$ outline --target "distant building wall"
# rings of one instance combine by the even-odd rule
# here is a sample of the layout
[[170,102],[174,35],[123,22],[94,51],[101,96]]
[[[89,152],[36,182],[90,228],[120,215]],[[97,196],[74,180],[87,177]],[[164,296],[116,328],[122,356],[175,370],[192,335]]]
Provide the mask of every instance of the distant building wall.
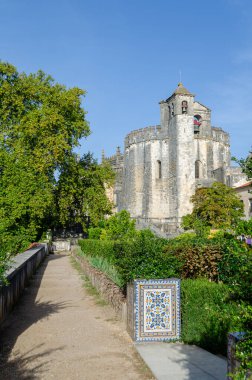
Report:
[[250,181],[240,186],[234,188],[235,191],[242,201],[244,206],[244,219],[248,220],[248,219],[252,218],[252,181]]

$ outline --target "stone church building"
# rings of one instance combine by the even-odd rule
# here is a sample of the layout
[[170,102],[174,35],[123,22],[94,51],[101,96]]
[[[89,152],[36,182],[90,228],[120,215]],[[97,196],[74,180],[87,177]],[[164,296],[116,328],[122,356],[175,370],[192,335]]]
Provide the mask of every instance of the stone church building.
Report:
[[115,212],[125,209],[129,211],[132,217],[137,220],[139,227],[149,227],[157,228],[166,233],[175,233],[179,228],[182,216],[192,212],[192,204],[190,200],[197,187],[209,187],[215,180],[232,186],[245,179],[239,168],[230,167],[230,152],[229,135],[220,128],[211,126],[211,110],[207,107],[195,100],[195,96],[186,89],[181,82],[177,88],[167,99],[160,102],[160,109],[161,121],[160,125],[148,127],[130,132],[125,139],[124,153],[122,154],[119,148],[114,156],[106,158],[103,153],[103,160],[108,160],[116,173],[116,182],[110,193],[111,198],[115,206]]

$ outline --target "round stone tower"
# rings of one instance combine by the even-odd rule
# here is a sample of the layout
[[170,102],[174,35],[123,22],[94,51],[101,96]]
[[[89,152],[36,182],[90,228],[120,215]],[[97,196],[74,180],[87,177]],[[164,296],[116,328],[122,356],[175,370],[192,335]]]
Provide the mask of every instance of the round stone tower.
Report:
[[120,160],[112,160],[111,164],[117,174],[115,189],[117,202],[116,211],[124,209],[128,210],[133,218],[136,218],[143,227],[150,226],[155,226],[168,233],[176,232],[180,225],[182,216],[192,212],[192,204],[190,200],[197,187],[204,186],[210,186],[215,180],[231,185],[232,173],[230,166],[230,156],[229,135],[219,128],[211,127],[211,109],[194,100],[194,96],[180,82],[177,88],[169,98],[160,102],[161,125],[149,127],[133,131],[126,136],[124,154],[120,156]]

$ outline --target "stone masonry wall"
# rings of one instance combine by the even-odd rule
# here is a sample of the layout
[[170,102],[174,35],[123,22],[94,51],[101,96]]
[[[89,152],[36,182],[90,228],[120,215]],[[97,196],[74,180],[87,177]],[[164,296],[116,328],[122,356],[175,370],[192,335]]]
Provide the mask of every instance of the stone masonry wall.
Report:
[[7,285],[3,284],[0,287],[0,326],[4,321],[10,312],[15,304],[18,300],[22,292],[32,276],[45,257],[48,252],[48,247],[46,243],[42,243],[37,247],[26,251],[16,256],[13,260],[10,268],[6,274],[8,283]]
[[193,121],[193,117],[188,115],[176,115],[176,130],[177,158],[176,156],[177,164],[177,170],[176,174],[177,178],[177,184],[176,188],[177,196],[177,212],[178,222],[180,222],[183,215],[191,213],[192,209],[192,204],[190,200],[195,191],[195,160],[193,160],[194,154],[194,140]]

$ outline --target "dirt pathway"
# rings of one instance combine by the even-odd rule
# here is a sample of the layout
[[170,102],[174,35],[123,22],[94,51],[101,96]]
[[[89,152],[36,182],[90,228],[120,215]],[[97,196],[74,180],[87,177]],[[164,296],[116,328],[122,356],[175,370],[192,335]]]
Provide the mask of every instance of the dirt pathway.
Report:
[[64,254],[49,256],[36,274],[0,333],[0,380],[64,379],[69,380],[104,380],[108,379],[113,380],[135,379],[144,380],[152,378],[150,374],[136,352],[130,339],[110,307],[101,303],[97,298],[89,294],[83,286],[83,281],[77,271],[70,263],[71,258]]

